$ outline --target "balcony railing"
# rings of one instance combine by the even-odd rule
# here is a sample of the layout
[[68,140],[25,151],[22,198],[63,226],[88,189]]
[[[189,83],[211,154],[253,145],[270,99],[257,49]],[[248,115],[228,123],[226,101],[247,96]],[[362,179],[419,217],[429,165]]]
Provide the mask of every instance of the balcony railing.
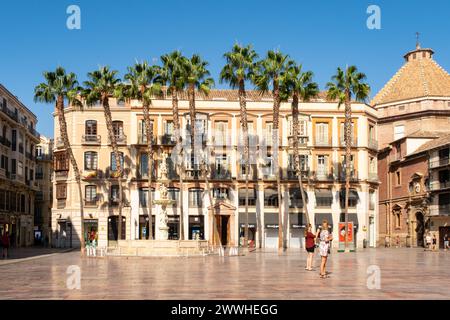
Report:
[[10,118],[18,123],[19,123],[18,114],[17,114],[13,111],[8,108],[7,106],[3,105],[2,106],[1,111],[4,113]]
[[445,189],[450,188],[450,181],[445,181],[441,182],[437,181],[438,182],[432,182],[430,185],[430,189],[433,191]]
[[101,144],[101,136],[99,135],[93,135],[87,134],[89,135],[83,135],[82,138],[82,144],[89,145],[97,145]]
[[176,139],[174,135],[170,134],[165,134],[160,137],[161,139],[161,144],[166,145],[172,145],[176,144]]
[[444,205],[439,205],[431,206],[430,211],[430,216],[449,216],[450,214],[450,205],[448,204]]
[[18,148],[19,152],[23,154],[24,152],[24,147],[23,143],[19,143],[19,147]]
[[66,170],[63,170],[65,171],[55,171],[55,175],[54,173],[55,179],[57,181],[66,180],[68,177],[68,172],[70,171]]
[[314,172],[314,170],[311,175],[312,178],[317,181],[330,181],[334,180],[334,178],[332,174],[330,172],[326,171],[318,171]]
[[92,199],[85,199],[84,204],[87,207],[97,207],[98,205],[98,199],[96,198]]
[[[127,136],[124,134],[117,134],[119,135],[115,135],[115,139],[117,144],[120,145],[126,145],[127,143]],[[111,144],[111,140],[108,136],[108,144]]]
[[30,152],[26,152],[25,154],[26,158],[33,161],[34,159],[34,157],[32,153]]
[[[148,142],[147,135],[145,135],[139,134],[137,144],[142,145],[147,145]],[[152,145],[156,145],[157,143],[157,141],[156,136],[152,136]]]
[[315,146],[322,147],[327,147],[331,146],[331,142],[329,140],[323,141],[325,140],[316,140],[315,142]]
[[7,148],[11,147],[11,141],[6,138],[7,137],[0,137],[0,144],[2,144],[7,147],[9,147]]
[[370,181],[379,181],[379,178],[377,173],[369,172],[368,179]]
[[213,179],[231,179],[231,172],[230,170],[222,169],[220,170],[214,170],[212,176]]
[[446,158],[441,158],[436,160],[430,161],[430,168],[435,168],[443,166],[450,165],[450,158]]
[[39,139],[40,138],[40,134],[33,128],[34,127],[28,126],[28,129],[31,134],[35,137]]
[[368,148],[374,150],[378,150],[378,141],[372,138],[370,138],[368,142]]
[[[290,179],[298,179],[297,172],[297,171],[291,168],[289,168],[287,172],[287,178]],[[307,180],[308,179],[310,174],[309,169],[302,169],[301,172],[301,176],[303,180]]]
[[[357,147],[357,139],[356,137],[352,137],[350,141],[351,145],[351,147]],[[340,146],[345,148],[346,144],[344,137],[340,137]]]
[[[306,136],[299,136],[298,139],[298,145],[300,148],[304,148],[307,147],[308,139],[308,137]],[[294,136],[290,136],[289,135],[288,140],[289,147],[293,147],[294,145]]]
[[[358,179],[358,172],[355,170],[351,170],[350,173],[350,181],[357,181]],[[346,174],[345,170],[343,170],[338,174],[339,181],[346,181]]]
[[35,178],[36,180],[40,180],[43,179],[44,175],[43,172],[36,172],[35,174]]
[[185,175],[187,179],[192,178],[199,178],[203,177],[202,173],[200,169],[186,169],[185,171]]

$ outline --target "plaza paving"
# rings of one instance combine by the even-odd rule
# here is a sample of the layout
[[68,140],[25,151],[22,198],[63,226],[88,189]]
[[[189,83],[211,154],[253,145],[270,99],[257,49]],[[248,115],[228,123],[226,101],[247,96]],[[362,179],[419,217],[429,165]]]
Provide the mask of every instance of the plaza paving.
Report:
[[[425,252],[421,249],[399,248],[362,249],[356,253],[332,253],[329,262],[330,279],[320,279],[317,271],[309,272],[304,270],[305,256],[303,251],[292,251],[279,255],[275,252],[255,252],[243,257],[225,257],[213,256],[190,258],[147,258],[131,257],[81,258],[78,251],[55,254],[38,259],[21,261],[17,263],[0,265],[0,299],[280,299],[284,300],[291,299],[450,299],[450,252]],[[81,271],[81,289],[67,289],[67,268],[72,265],[79,266]],[[367,268],[372,265],[378,266],[380,270],[380,289],[368,289],[367,284]],[[316,258],[315,265],[320,261]]]

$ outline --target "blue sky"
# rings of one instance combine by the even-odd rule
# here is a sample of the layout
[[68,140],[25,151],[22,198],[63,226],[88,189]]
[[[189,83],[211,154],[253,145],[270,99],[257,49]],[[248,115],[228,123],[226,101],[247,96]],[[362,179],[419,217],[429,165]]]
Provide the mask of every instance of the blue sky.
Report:
[[[403,63],[403,54],[415,47],[415,31],[420,31],[422,47],[432,47],[436,51],[435,58],[446,70],[450,70],[450,43],[448,39],[450,28],[450,2],[446,0],[425,1],[417,0],[400,0],[392,1],[370,0],[271,1],[259,0],[185,0],[148,1],[140,0],[117,1],[97,0],[59,0],[17,1],[2,1],[0,25],[2,45],[0,51],[0,82],[22,100],[39,117],[38,129],[43,135],[53,136],[53,126],[51,114],[53,106],[33,103],[33,92],[35,85],[42,81],[42,72],[60,65],[76,73],[81,81],[85,80],[87,72],[95,69],[100,65],[110,65],[122,75],[135,59],[152,61],[167,52],[180,48],[184,54],[200,53],[210,64],[210,70],[216,80],[224,61],[222,55],[237,41],[241,43],[251,43],[262,57],[268,49],[280,49],[315,73],[315,79],[323,89],[336,67],[355,63],[367,76],[374,95]],[[81,30],[69,30],[66,26],[66,9],[71,3],[81,7]],[[370,30],[366,27],[367,7],[372,4],[379,5],[381,9],[381,30]],[[217,87],[227,87],[216,81]]]

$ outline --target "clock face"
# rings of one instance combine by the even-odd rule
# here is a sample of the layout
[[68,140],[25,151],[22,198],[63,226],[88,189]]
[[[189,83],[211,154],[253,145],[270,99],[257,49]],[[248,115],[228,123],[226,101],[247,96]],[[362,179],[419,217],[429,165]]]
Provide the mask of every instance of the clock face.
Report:
[[416,183],[415,186],[415,192],[418,193],[421,191],[421,188],[419,183]]

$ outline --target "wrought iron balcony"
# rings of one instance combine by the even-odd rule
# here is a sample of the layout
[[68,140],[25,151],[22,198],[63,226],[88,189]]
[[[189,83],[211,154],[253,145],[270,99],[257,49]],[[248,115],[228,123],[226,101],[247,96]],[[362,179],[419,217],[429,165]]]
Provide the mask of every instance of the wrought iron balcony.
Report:
[[331,142],[328,140],[315,140],[315,144],[313,144],[317,147],[329,147],[331,146]]
[[[352,137],[350,141],[351,145],[351,147],[357,147],[357,137]],[[346,142],[344,138],[345,137],[340,137],[340,145],[341,147],[345,147],[346,146]]]
[[82,138],[82,144],[89,145],[97,145],[101,144],[101,136],[99,135],[83,135]]
[[372,138],[371,137],[368,141],[368,148],[376,151],[378,150],[378,141]]
[[[350,173],[350,181],[358,181],[358,172],[355,170],[351,170]],[[344,168],[343,170],[341,170],[338,177],[339,177],[339,181],[343,181],[342,182],[346,181],[346,172]]]
[[[290,179],[298,179],[297,172],[297,171],[291,168],[288,168],[287,173],[287,178]],[[301,176],[304,180],[309,178],[310,174],[310,173],[309,169],[302,169],[301,172]]]
[[13,120],[18,123],[20,123],[19,121],[18,114],[11,110],[5,105],[2,104],[1,111],[7,115],[7,116]]
[[441,182],[438,181],[430,183],[430,189],[431,191],[435,191],[439,190],[446,189],[450,188],[450,181],[445,181]]
[[[303,148],[307,147],[308,140],[309,140],[308,136],[298,136],[298,146],[299,148]],[[294,136],[288,136],[288,143],[291,148],[294,146],[294,142],[295,138]]]
[[98,205],[98,199],[97,197],[93,199],[85,199],[84,203],[85,207],[97,207]]
[[[126,145],[127,143],[127,137],[126,135],[122,133],[123,134],[118,134],[114,135],[115,137],[116,143],[119,145]],[[108,144],[111,144],[111,140],[108,136]]]
[[450,204],[445,204],[447,205],[435,205],[430,207],[430,216],[449,216],[450,214]]
[[175,145],[176,143],[176,139],[174,135],[170,134],[165,134],[160,137],[161,139],[161,144],[164,145]]
[[214,170],[212,176],[213,179],[231,179],[231,171],[227,169],[222,169],[220,170]]
[[[139,134],[137,144],[140,145],[147,145],[148,142],[147,135],[145,135]],[[156,145],[157,144],[157,140],[156,136],[152,135],[152,145]]]
[[312,179],[318,181],[330,181],[334,180],[334,178],[332,174],[330,172],[326,171],[313,171],[311,175]]
[[445,158],[441,158],[436,160],[430,161],[430,168],[435,168],[450,165],[450,158],[446,157]]

